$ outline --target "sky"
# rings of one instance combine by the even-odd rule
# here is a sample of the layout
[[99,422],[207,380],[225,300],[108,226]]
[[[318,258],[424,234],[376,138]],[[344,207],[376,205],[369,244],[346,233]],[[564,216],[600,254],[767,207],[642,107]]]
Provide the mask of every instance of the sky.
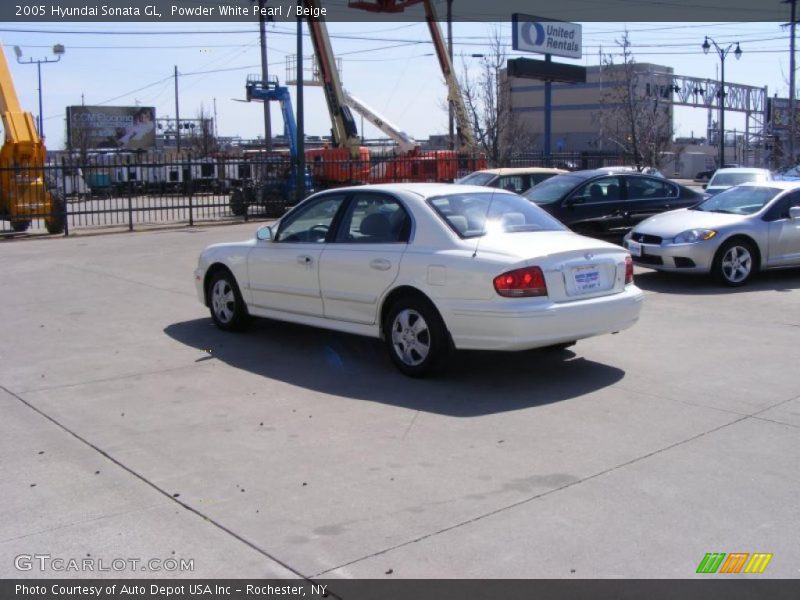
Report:
[[[17,64],[12,46],[20,45],[24,58],[50,58],[53,44],[64,44],[66,52],[59,63],[42,65],[45,138],[49,149],[64,148],[66,105],[132,105],[155,106],[158,117],[175,117],[173,68],[178,67],[181,118],[196,118],[202,109],[212,114],[216,105],[218,134],[254,138],[263,134],[262,108],[259,103],[242,104],[246,74],[260,72],[258,23],[0,23],[0,35],[23,108],[38,114],[37,71],[35,65]],[[335,54],[341,59],[343,87],[419,140],[447,132],[446,91],[425,23],[332,23],[327,23]],[[716,23],[583,23],[584,56],[581,60],[554,59],[589,66],[598,64],[600,54],[619,53],[618,41],[627,29],[635,60],[673,67],[676,74],[714,79],[720,59],[712,52],[704,56],[701,46],[706,34],[722,45],[738,41],[743,52],[741,60],[726,59],[726,81],[768,88],[769,95],[788,96],[789,31],[779,23]],[[511,23],[457,23],[453,24],[455,64],[458,72],[478,69],[481,60],[470,55],[489,53],[489,43],[496,30],[507,47],[508,58],[538,56],[511,51]],[[270,23],[267,30],[269,71],[285,82],[287,58],[296,54],[296,26],[288,23]],[[305,87],[305,130],[308,135],[329,135],[330,123],[321,89]],[[676,108],[675,116],[676,136],[705,136],[707,110]],[[744,128],[744,116],[726,112],[726,129]],[[278,105],[272,104],[273,134],[281,133],[282,121]],[[383,137],[365,122],[364,137]],[[304,55],[312,54],[310,39],[305,36]]]

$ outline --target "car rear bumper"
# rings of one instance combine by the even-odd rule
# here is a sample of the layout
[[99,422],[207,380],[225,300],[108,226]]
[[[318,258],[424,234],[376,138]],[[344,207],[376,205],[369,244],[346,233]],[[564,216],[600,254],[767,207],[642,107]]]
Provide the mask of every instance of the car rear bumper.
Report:
[[644,295],[635,285],[627,285],[624,291],[610,295],[569,302],[531,303],[526,306],[514,306],[515,298],[501,304],[494,302],[489,306],[483,304],[479,306],[464,305],[445,308],[442,312],[456,348],[476,350],[525,350],[616,332],[629,328],[638,320]]

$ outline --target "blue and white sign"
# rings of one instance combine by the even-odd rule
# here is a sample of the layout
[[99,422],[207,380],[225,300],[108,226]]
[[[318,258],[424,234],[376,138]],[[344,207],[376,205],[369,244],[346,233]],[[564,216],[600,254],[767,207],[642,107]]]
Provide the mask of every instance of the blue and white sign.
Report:
[[574,23],[548,20],[543,20],[533,16],[514,13],[512,17],[512,46],[514,50],[539,53],[572,58],[582,58],[582,25]]

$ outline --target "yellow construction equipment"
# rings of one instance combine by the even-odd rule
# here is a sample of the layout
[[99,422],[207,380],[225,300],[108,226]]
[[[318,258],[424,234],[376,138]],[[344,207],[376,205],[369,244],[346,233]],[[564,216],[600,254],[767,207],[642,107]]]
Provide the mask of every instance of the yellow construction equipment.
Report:
[[5,136],[4,144],[0,150],[0,217],[11,221],[12,230],[20,232],[27,230],[34,218],[44,218],[47,231],[52,234],[62,233],[64,229],[64,201],[60,194],[46,190],[44,172],[46,152],[45,146],[35,126],[32,114],[22,110],[17,95],[2,45],[0,43],[0,110]]

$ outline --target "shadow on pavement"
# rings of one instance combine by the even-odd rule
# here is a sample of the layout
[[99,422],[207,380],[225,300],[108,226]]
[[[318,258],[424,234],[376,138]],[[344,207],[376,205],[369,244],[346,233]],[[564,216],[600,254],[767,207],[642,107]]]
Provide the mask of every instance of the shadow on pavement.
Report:
[[450,416],[470,417],[522,409],[578,397],[612,385],[624,377],[623,370],[582,358],[570,351],[537,350],[511,353],[489,352],[459,352],[454,355],[447,370],[440,376],[423,380],[410,379],[397,372],[379,340],[264,319],[254,319],[248,331],[243,333],[227,333],[216,328],[209,318],[171,324],[164,330],[167,335],[235,368],[311,390]]
[[766,271],[759,273],[753,277],[749,283],[741,287],[730,287],[722,285],[710,276],[660,272],[649,270],[645,272],[637,272],[635,276],[635,284],[643,290],[668,294],[711,295],[768,291],[788,292],[794,290],[800,289],[800,269],[787,269]]

